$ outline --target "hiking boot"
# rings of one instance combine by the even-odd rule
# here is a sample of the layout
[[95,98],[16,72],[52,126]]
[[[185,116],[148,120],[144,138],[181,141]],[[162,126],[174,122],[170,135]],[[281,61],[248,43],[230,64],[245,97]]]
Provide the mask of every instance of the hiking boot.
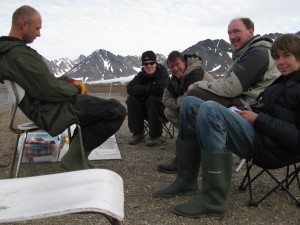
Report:
[[161,141],[160,137],[149,137],[151,138],[146,141],[146,146],[149,147],[153,147],[158,145],[162,142]]
[[176,174],[177,172],[177,159],[175,156],[175,158],[171,160],[172,161],[167,163],[161,164],[159,164],[157,170],[158,172],[170,174]]
[[144,141],[144,134],[134,134],[129,140],[129,144],[131,145],[135,145],[140,143]]

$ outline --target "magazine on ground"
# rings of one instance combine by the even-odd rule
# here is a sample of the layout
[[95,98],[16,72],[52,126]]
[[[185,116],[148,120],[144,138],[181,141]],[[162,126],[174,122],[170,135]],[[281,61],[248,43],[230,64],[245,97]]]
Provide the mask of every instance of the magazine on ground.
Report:
[[[89,160],[100,160],[117,159],[121,159],[121,155],[116,141],[115,135],[114,135],[109,138],[101,145],[93,150],[89,156]],[[66,142],[61,150],[58,161],[60,161],[60,160],[67,151],[69,147],[69,146]]]

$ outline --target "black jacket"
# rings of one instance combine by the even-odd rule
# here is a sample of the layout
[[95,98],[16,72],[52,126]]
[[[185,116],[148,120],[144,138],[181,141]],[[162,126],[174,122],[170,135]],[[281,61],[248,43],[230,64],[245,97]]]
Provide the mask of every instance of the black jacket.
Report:
[[181,79],[177,78],[176,76],[172,75],[170,83],[167,88],[170,93],[176,98],[183,95],[183,94],[187,92],[188,87],[195,82],[202,80],[204,75],[204,71],[202,68],[202,58],[198,56],[194,55],[184,55],[188,69],[187,67],[186,72]]
[[300,70],[288,75],[287,77],[281,76],[270,86],[266,89],[262,95],[261,101],[262,105],[258,109],[259,113],[257,118],[254,122],[253,125],[255,129],[255,148],[254,152],[255,156],[254,158],[257,165],[267,168],[279,168],[294,162],[300,161]]
[[130,95],[143,98],[147,98],[148,96],[153,95],[158,97],[162,97],[163,92],[166,87],[168,86],[170,79],[167,70],[163,65],[157,63],[157,67],[155,73],[151,75],[147,74],[143,69],[128,83],[127,88],[127,93]]

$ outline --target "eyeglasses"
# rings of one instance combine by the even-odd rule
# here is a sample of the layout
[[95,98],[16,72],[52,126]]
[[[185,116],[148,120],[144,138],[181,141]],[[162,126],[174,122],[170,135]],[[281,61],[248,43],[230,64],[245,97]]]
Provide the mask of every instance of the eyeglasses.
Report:
[[146,62],[142,64],[144,66],[153,65],[157,63],[155,62]]

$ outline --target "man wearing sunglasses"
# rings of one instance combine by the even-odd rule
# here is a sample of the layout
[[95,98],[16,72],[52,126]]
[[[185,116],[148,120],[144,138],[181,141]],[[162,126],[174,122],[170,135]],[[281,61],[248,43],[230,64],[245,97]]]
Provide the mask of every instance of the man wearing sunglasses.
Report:
[[135,145],[144,142],[144,120],[147,120],[149,125],[149,132],[150,138],[146,142],[146,146],[151,147],[159,145],[161,141],[160,138],[162,133],[162,129],[163,107],[161,100],[164,88],[166,88],[169,82],[169,76],[166,68],[157,62],[155,53],[152,51],[147,51],[142,54],[142,70],[128,83],[127,88],[128,97],[126,101],[128,112],[128,125],[130,132],[134,134],[129,141],[129,145]]

